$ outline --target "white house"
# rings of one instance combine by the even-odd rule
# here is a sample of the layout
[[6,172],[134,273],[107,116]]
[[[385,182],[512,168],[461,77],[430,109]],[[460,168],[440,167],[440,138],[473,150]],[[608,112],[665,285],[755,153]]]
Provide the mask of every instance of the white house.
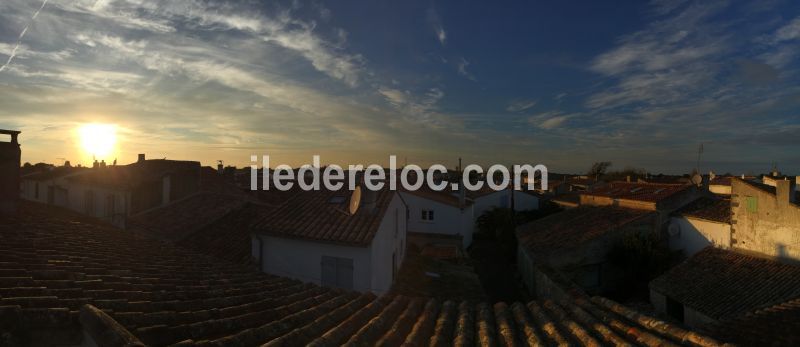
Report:
[[700,198],[677,211],[670,218],[670,223],[668,228],[670,249],[682,250],[688,257],[709,246],[725,249],[731,249],[731,208],[729,199]]
[[199,190],[200,162],[158,159],[154,160],[145,160],[144,155],[140,155],[137,162],[126,165],[97,165],[92,168],[75,168],[61,167],[24,176],[21,184],[22,188],[21,196],[25,199],[67,208],[82,214],[107,221],[120,227],[125,227],[128,216],[152,208],[164,205],[169,202],[189,195]]
[[540,195],[534,191],[522,190],[515,190],[512,197],[514,209],[516,211],[537,210],[539,207],[539,201]]
[[379,294],[388,292],[404,259],[407,233],[407,207],[399,193],[385,189],[378,191],[363,190],[359,188],[352,193],[346,189],[338,190],[300,191],[293,197],[254,225],[252,231],[252,257],[263,272],[293,278],[310,283]]
[[419,246],[432,242],[451,242],[458,243],[465,248],[471,244],[474,230],[475,218],[475,205],[473,199],[460,198],[458,194],[453,194],[449,191],[435,191],[424,188],[413,191],[401,191],[402,199],[407,203],[409,212],[408,227],[409,234]]

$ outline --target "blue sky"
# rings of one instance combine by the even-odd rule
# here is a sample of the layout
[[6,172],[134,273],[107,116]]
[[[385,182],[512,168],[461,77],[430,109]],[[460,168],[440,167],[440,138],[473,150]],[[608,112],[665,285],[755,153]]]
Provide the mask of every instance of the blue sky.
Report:
[[385,163],[389,154],[421,164],[441,163],[452,167],[458,158],[482,164],[543,163],[555,171],[582,172],[594,161],[610,160],[617,169],[632,165],[655,172],[686,173],[694,167],[699,143],[705,143],[701,169],[740,174],[768,171],[774,162],[785,172],[800,172],[800,4],[793,1],[505,2],[357,1],[317,2],[86,0],[50,0],[32,20],[43,3],[37,0],[3,0],[0,11],[0,127],[22,129],[23,160],[57,162],[59,157],[85,162],[73,130],[85,122],[109,123],[118,126],[119,150],[113,155],[123,162],[132,162],[139,151],[161,157],[247,165],[251,154],[270,154],[275,161],[298,165],[320,153],[325,163]]

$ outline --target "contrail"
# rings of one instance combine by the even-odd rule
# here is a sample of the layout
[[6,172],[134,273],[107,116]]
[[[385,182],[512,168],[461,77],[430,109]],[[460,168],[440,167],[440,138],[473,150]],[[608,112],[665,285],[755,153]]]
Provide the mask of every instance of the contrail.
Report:
[[44,0],[39,8],[33,15],[19,35],[18,39],[16,44],[12,50],[10,55],[7,61],[4,65],[0,66],[0,72],[4,71],[9,65],[13,60],[20,45],[24,36],[28,30],[30,26],[45,6],[49,0]]

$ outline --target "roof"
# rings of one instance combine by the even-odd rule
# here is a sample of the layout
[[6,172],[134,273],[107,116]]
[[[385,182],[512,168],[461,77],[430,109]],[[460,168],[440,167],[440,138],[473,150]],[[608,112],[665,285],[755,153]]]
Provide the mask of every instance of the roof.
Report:
[[800,266],[787,264],[774,260],[712,247],[707,247],[651,282],[650,288],[706,315],[716,319],[732,317],[762,306],[781,302],[800,297]]
[[583,243],[589,242],[602,237],[611,232],[643,217],[654,214],[654,212],[635,209],[631,209],[608,206],[598,207],[583,206],[566,210],[517,227],[516,233],[520,243],[537,253],[549,253],[578,246]]
[[150,180],[159,179],[165,174],[189,170],[197,170],[197,174],[200,175],[200,163],[195,161],[184,161],[160,159],[155,159],[136,162],[131,164],[116,166],[112,165],[101,168],[93,168],[89,171],[82,174],[69,177],[68,179],[77,182],[96,185],[125,188]]
[[724,322],[715,327],[715,333],[720,336],[724,336],[728,340],[742,345],[763,346],[772,345],[795,346],[800,345],[800,298],[786,302],[757,309],[747,313],[736,319]]
[[[266,235],[287,238],[301,239],[353,246],[366,247],[371,243],[395,193],[386,186],[379,191],[375,192],[375,208],[369,209],[363,205],[351,216],[349,212],[349,204],[352,193],[346,186],[339,190],[329,190],[325,189],[308,191],[302,190],[298,191],[288,200],[253,225],[253,232]],[[366,197],[366,190],[362,190],[362,203]]]
[[250,263],[251,257],[251,224],[270,213],[274,208],[257,203],[247,203],[240,207],[226,214],[220,218],[192,233],[190,237],[186,237],[177,244],[196,249],[204,253],[233,262],[245,264]]
[[691,185],[683,184],[647,183],[622,182],[613,182],[588,192],[584,192],[585,195],[600,196],[609,197],[615,199],[623,199],[652,202],[657,202],[692,187]]
[[731,223],[732,212],[730,199],[723,199],[706,197],[702,197],[690,203],[676,211],[675,214],[717,222],[729,224]]
[[227,214],[244,206],[248,202],[245,195],[208,192],[201,192],[173,202],[165,206],[148,210],[130,217],[127,222],[128,229],[135,231],[142,231],[167,240],[178,241],[198,231],[204,227],[218,220]]
[[489,304],[399,296],[379,297],[317,286],[261,273],[242,266],[206,256],[198,252],[116,229],[93,224],[82,217],[71,213],[53,213],[43,205],[23,203],[20,215],[4,220],[0,227],[0,317],[4,318],[0,329],[5,342],[22,345],[81,345],[84,331],[101,345],[144,345],[161,346],[179,343],[183,345],[337,345],[345,343],[360,345],[445,345],[466,343],[503,344],[524,342],[550,344],[558,342],[617,344],[623,342],[660,344],[693,342],[709,346],[718,342],[702,335],[642,315],[603,298]]
[[80,174],[86,172],[87,172],[88,168],[78,167],[72,167],[61,166],[57,167],[52,167],[41,170],[23,175],[21,179],[25,180],[40,181],[45,181],[54,179],[70,175]]

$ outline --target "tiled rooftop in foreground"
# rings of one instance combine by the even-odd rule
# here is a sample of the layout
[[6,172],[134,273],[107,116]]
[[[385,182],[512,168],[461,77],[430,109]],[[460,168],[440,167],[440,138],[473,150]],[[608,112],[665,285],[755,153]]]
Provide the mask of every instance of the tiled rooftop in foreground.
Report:
[[564,344],[575,345],[718,345],[715,340],[642,315],[605,299],[579,297],[565,302],[533,301],[528,303],[492,304],[391,296],[380,297],[326,288],[268,275],[167,243],[97,224],[74,214],[25,202],[18,216],[1,219],[0,231],[0,327],[3,345],[23,345],[80,344],[86,335],[101,345],[208,345],[247,346],[310,345],[314,346],[351,345],[411,346]]

